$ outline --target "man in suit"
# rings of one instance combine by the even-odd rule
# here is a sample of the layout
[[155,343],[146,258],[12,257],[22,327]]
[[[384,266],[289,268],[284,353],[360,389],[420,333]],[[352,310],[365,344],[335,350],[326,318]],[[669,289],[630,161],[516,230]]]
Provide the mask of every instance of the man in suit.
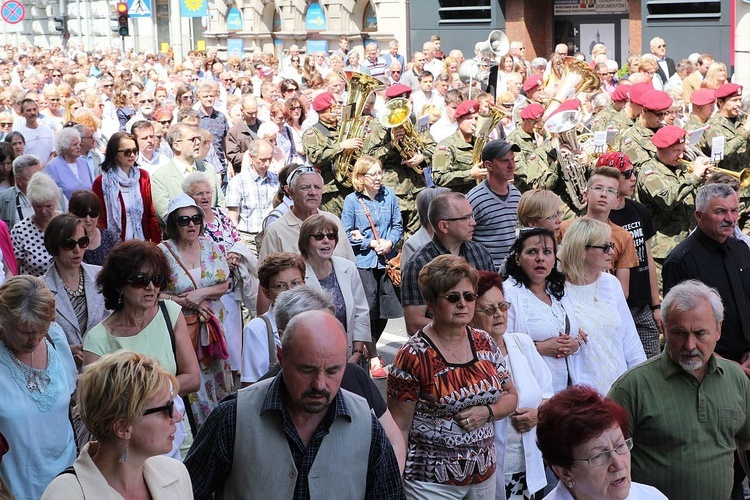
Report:
[[655,57],[658,64],[658,68],[657,72],[661,78],[662,82],[666,83],[669,79],[676,71],[675,63],[673,59],[666,57],[666,43],[661,37],[655,37],[650,42],[650,48],[651,52]]
[[163,225],[166,216],[169,200],[184,192],[182,188],[182,183],[186,175],[195,171],[205,172],[214,193],[213,206],[225,206],[223,192],[216,186],[216,173],[213,167],[207,168],[203,161],[195,161],[200,152],[200,135],[196,127],[183,123],[178,123],[171,128],[167,135],[167,141],[173,153],[173,157],[170,162],[164,165],[154,172],[151,177],[152,198],[157,216]]

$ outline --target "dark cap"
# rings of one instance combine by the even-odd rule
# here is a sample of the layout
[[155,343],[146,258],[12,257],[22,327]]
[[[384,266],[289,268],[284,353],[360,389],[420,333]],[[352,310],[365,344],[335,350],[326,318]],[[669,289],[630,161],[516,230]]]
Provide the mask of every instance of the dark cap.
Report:
[[498,157],[505,156],[509,151],[518,152],[522,151],[517,144],[510,143],[503,140],[492,140],[483,147],[481,157],[482,161],[490,161]]

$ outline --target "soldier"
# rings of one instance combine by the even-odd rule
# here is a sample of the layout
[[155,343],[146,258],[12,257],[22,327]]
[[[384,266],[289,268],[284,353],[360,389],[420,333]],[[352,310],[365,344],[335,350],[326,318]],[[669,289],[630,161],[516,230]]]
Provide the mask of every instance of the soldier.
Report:
[[642,110],[642,104],[641,97],[646,91],[654,89],[650,83],[638,83],[625,88],[628,96],[628,100],[619,113],[613,115],[607,130],[619,130],[621,134],[633,126],[640,115]]
[[465,194],[479,182],[486,177],[487,171],[479,162],[475,165],[473,161],[474,134],[477,122],[479,107],[479,103],[473,99],[461,103],[456,110],[455,115],[458,127],[455,133],[438,143],[433,160],[433,178],[436,185],[450,188],[454,191]]
[[654,134],[651,140],[656,149],[656,157],[643,164],[638,172],[637,181],[637,189],[640,202],[648,208],[656,231],[651,247],[657,270],[657,276],[661,277],[661,266],[671,249],[687,237],[688,233],[695,227],[695,194],[700,187],[709,165],[706,158],[699,158],[692,167],[692,174],[680,160],[685,150],[685,130],[675,126],[666,126]]
[[717,164],[720,168],[740,171],[750,163],[750,153],[748,149],[748,139],[750,135],[750,120],[744,119],[739,119],[742,101],[742,86],[732,83],[726,83],[718,88],[715,92],[718,111],[707,122],[708,127],[700,143],[700,147],[706,155],[711,156],[712,152],[712,142],[715,137],[724,136],[724,158]]
[[[424,170],[430,167],[435,144],[428,130],[418,135],[419,139],[424,146],[424,151],[411,151],[408,160],[404,158],[397,148],[405,134],[403,127],[386,128],[377,120],[372,122],[370,133],[364,139],[363,153],[379,158],[382,164],[383,172],[383,185],[392,188],[398,199],[406,235],[414,234],[420,227],[419,218],[416,209],[415,201],[418,194],[426,185]],[[400,97],[409,98],[411,91],[411,87],[398,83],[389,87],[385,92],[387,101]],[[410,119],[415,130],[417,129],[416,122],[412,114]]]
[[508,135],[508,142],[518,145],[521,151],[515,154],[515,162],[516,166],[514,178],[514,185],[522,193],[532,189],[553,189],[558,181],[558,176],[552,144],[539,132],[544,109],[539,103],[531,103],[520,112],[521,125]]
[[642,110],[638,120],[635,125],[626,131],[623,135],[620,151],[627,155],[638,170],[642,164],[655,157],[656,149],[651,140],[655,132],[662,127],[662,123],[673,101],[666,92],[655,90],[650,90],[641,95]]
[[526,79],[523,85],[523,89],[528,100],[521,104],[516,106],[513,117],[517,127],[521,124],[520,111],[530,104],[535,102],[541,104],[544,94],[544,80],[542,75],[535,74]]
[[334,161],[344,152],[361,149],[363,145],[363,138],[351,138],[337,143],[340,112],[339,106],[334,95],[330,92],[323,92],[313,99],[313,109],[318,113],[319,121],[307,130],[303,136],[303,144],[307,159],[320,170],[324,184],[320,209],[333,213],[339,218],[341,215],[344,197],[353,191],[351,187],[344,186],[336,177],[334,170]]
[[712,115],[714,110],[716,99],[714,94],[714,90],[705,88],[697,90],[691,93],[690,98],[692,105],[692,110],[685,125],[686,131],[692,131],[705,126],[707,122]]
[[616,115],[621,112],[628,102],[628,91],[633,85],[619,84],[611,95],[612,104],[596,114],[591,123],[590,128],[592,132],[602,131],[610,129],[614,129],[611,125],[612,118]]

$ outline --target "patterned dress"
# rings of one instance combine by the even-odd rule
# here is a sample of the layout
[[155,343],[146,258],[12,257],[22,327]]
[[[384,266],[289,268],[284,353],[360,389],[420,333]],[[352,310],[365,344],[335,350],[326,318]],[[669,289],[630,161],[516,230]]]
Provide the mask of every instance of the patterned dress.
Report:
[[16,259],[18,266],[19,274],[25,274],[37,277],[42,277],[46,273],[54,258],[48,253],[44,244],[44,231],[42,231],[35,225],[30,216],[24,219],[15,225],[10,232]]
[[[201,386],[197,392],[189,394],[187,398],[195,418],[196,425],[200,427],[210,413],[224,397],[232,393],[234,389],[231,371],[228,360],[213,359],[209,365],[199,361],[201,372]],[[208,239],[200,238],[201,253],[200,257],[201,269],[199,287],[208,287],[227,281],[229,273],[227,262],[218,246]],[[168,248],[171,248],[176,255],[180,255],[177,246],[170,240],[159,244],[160,249],[165,253],[171,269],[170,282],[166,289],[167,293],[177,295],[196,289],[190,277],[176,260]],[[222,325],[227,313],[221,301],[217,299],[208,301],[209,306]],[[183,309],[183,313],[190,314],[194,311]]]
[[481,483],[489,479],[495,472],[497,456],[494,444],[494,426],[490,422],[471,432],[464,430],[454,419],[455,414],[475,405],[493,404],[500,396],[502,385],[510,379],[503,357],[496,343],[486,332],[466,327],[474,359],[466,364],[450,364],[431,340],[421,329],[400,348],[390,369],[387,384],[387,396],[402,402],[417,402],[408,441],[404,478],[408,481],[419,481],[446,485],[463,486]]

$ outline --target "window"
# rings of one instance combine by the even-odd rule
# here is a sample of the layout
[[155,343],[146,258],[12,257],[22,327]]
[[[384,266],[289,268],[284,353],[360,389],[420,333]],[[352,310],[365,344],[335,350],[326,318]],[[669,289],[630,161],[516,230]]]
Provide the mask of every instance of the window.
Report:
[[720,20],[721,16],[721,0],[652,0],[647,2],[647,21],[692,20]]
[[491,0],[440,0],[439,4],[438,13],[440,17],[439,24],[489,23],[491,22]]

